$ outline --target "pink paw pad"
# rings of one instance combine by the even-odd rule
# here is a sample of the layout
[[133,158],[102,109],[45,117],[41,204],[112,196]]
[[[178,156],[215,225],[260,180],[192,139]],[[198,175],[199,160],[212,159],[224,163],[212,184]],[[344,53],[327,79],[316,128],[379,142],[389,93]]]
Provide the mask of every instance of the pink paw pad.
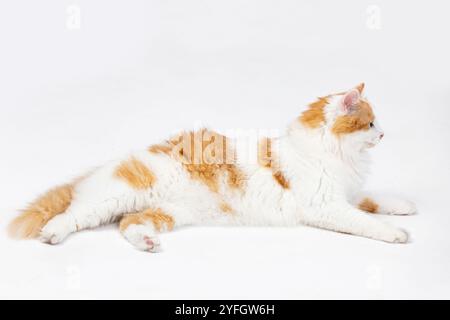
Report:
[[150,237],[146,236],[144,236],[145,243],[150,247],[150,249],[154,247],[154,243],[153,241]]

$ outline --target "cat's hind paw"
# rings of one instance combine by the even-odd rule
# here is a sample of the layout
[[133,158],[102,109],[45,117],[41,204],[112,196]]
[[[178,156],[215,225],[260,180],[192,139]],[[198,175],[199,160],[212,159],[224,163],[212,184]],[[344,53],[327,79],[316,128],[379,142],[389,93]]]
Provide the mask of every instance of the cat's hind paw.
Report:
[[52,244],[57,244],[61,242],[72,232],[69,224],[67,220],[65,215],[58,215],[49,221],[42,229],[40,233],[39,240],[45,243]]
[[129,225],[123,233],[124,237],[139,250],[146,251],[154,253],[161,252],[161,246],[159,238],[155,236],[155,232],[151,227],[144,225]]

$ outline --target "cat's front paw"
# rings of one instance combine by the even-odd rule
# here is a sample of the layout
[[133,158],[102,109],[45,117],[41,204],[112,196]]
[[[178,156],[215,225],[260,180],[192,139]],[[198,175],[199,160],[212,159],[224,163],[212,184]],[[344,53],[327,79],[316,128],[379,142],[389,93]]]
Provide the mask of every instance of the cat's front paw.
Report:
[[129,225],[123,234],[126,239],[138,249],[144,251],[155,253],[161,251],[161,245],[159,239],[155,236],[155,232],[151,227],[144,225]]
[[391,243],[407,243],[409,238],[408,234],[405,230],[399,229],[394,228],[388,232],[383,233],[381,237],[380,236],[380,240]]
[[410,201],[401,199],[394,199],[396,200],[391,200],[388,206],[386,206],[385,210],[387,214],[396,215],[412,215],[416,213],[417,213],[417,209],[414,203]]

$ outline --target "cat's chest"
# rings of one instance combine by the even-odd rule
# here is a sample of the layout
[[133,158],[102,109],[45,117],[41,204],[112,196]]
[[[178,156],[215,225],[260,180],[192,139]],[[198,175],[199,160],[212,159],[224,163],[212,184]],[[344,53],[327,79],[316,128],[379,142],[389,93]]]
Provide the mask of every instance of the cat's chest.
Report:
[[302,198],[313,198],[318,197],[324,199],[332,199],[333,197],[341,195],[346,197],[351,196],[362,188],[368,171],[368,163],[362,159],[355,159],[350,162],[344,162],[339,160],[329,159],[316,159],[308,163],[302,164],[298,164],[291,170],[292,186],[298,196]]
[[350,196],[352,195],[363,187],[367,175],[368,169],[368,165],[362,161],[350,163],[341,164],[339,168],[335,174],[337,178],[335,183],[339,184],[346,195]]

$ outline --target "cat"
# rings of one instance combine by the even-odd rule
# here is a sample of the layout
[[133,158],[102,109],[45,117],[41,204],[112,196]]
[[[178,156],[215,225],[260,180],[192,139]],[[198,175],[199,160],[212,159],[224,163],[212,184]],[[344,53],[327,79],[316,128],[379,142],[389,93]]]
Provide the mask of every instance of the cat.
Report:
[[105,165],[68,184],[54,188],[29,205],[9,226],[11,236],[21,238],[38,238],[45,243],[54,244],[60,243],[71,233],[118,221],[120,233],[138,249],[156,253],[162,248],[157,233],[188,225],[311,226],[392,243],[407,243],[408,233],[375,218],[373,213],[407,215],[417,212],[415,206],[411,201],[362,193],[362,189],[369,165],[368,149],[378,144],[384,135],[376,119],[371,105],[364,95],[364,82],[350,90],[321,97],[302,112],[291,124],[285,134],[277,138],[261,138],[251,153],[258,154],[254,163],[247,161],[237,141],[207,129],[181,133],[162,143]]

